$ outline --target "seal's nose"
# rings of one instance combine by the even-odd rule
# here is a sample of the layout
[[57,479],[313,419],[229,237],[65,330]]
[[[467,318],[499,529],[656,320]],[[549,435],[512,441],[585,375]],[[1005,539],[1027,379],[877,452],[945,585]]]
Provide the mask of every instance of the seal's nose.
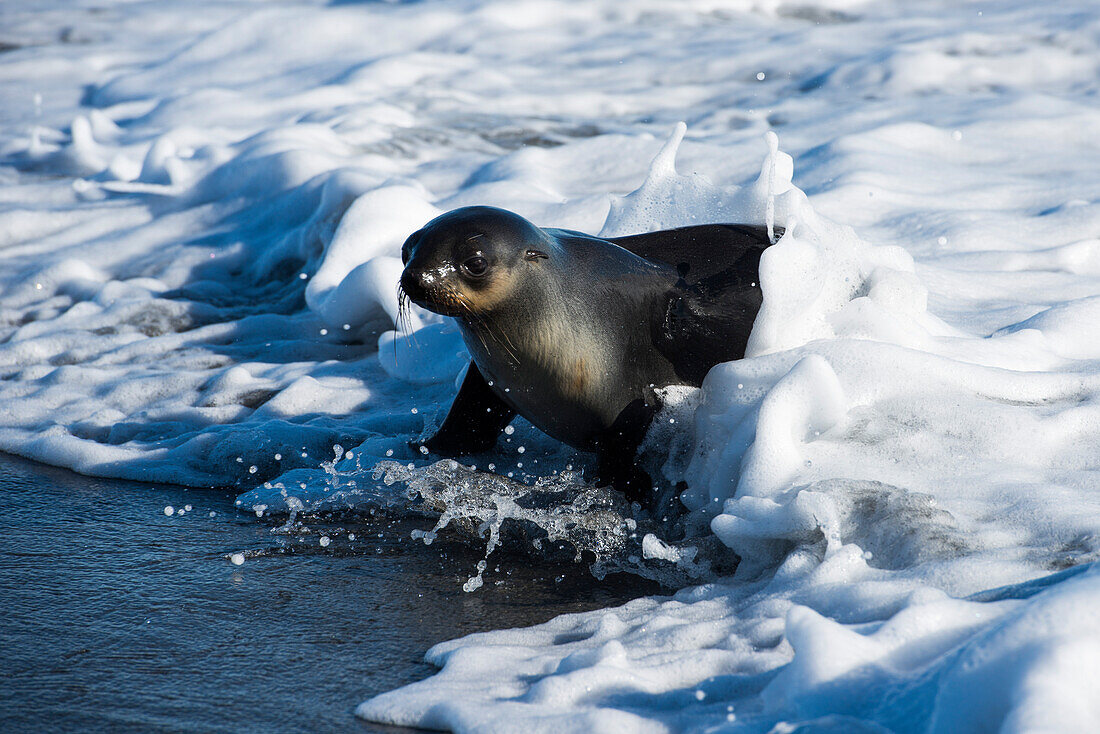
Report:
[[406,267],[403,271],[400,278],[400,285],[405,294],[413,301],[419,304],[424,302],[426,293],[423,283],[422,274],[416,268]]

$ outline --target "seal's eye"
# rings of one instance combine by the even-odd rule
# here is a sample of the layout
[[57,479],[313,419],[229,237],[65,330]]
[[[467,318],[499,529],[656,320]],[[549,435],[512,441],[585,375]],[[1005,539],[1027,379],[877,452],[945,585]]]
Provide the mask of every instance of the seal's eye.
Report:
[[484,276],[488,269],[488,260],[484,257],[479,255],[467,259],[462,264],[463,269],[470,275],[476,277]]

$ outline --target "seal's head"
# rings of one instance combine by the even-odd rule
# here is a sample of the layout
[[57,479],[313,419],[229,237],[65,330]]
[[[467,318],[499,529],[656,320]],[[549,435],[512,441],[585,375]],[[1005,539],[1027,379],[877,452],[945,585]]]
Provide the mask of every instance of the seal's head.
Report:
[[477,319],[487,314],[516,290],[517,283],[527,275],[528,268],[549,257],[554,241],[539,228],[514,213],[490,207],[464,207],[438,217],[407,238],[402,248],[402,259],[405,267],[400,280],[401,291],[417,305],[444,315]]

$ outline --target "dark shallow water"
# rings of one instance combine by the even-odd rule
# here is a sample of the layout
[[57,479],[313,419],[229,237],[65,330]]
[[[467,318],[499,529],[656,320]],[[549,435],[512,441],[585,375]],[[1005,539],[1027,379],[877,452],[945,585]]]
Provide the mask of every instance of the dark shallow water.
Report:
[[[494,554],[484,588],[469,595],[460,589],[481,553],[457,544],[425,546],[408,538],[410,529],[431,527],[430,521],[384,519],[312,523],[304,534],[273,533],[274,525],[234,510],[232,493],[93,479],[0,454],[0,658],[4,672],[0,695],[1,731],[403,731],[357,721],[352,708],[369,696],[430,675],[433,670],[421,657],[431,644],[471,632],[539,623],[557,614],[617,604],[656,589],[632,577],[596,582],[580,567],[551,565]],[[165,516],[165,506],[193,508],[182,515]],[[249,558],[236,567],[227,558],[240,551]],[[322,533],[334,539],[326,549],[318,544]]]

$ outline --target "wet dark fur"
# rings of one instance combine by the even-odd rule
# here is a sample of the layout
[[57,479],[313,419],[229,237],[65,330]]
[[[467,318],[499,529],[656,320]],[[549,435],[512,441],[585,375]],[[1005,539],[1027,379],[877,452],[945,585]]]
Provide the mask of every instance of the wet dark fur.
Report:
[[[600,482],[612,483],[633,499],[649,500],[651,480],[635,463],[636,450],[659,406],[655,390],[671,384],[700,385],[711,366],[742,357],[762,299],[758,272],[761,253],[770,244],[764,227],[733,224],[705,225],[606,239],[565,230],[541,229],[510,212],[486,207],[469,207],[442,215],[408,238],[403,248],[402,298],[458,319],[474,359],[445,421],[426,446],[435,453],[458,455],[488,451],[517,412],[560,441],[598,454]],[[480,278],[463,269],[463,263],[483,255],[491,270]]]

